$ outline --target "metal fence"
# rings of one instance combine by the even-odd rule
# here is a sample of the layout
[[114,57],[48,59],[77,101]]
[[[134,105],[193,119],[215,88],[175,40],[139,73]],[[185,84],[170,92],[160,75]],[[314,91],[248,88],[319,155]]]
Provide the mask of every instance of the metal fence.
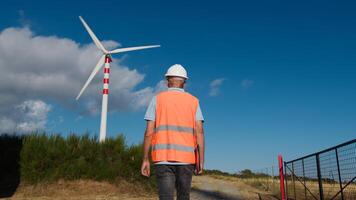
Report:
[[356,200],[356,139],[344,143],[313,154],[308,155],[288,162],[284,162],[285,178],[285,183],[287,199],[302,199],[331,200],[337,199],[346,200]]

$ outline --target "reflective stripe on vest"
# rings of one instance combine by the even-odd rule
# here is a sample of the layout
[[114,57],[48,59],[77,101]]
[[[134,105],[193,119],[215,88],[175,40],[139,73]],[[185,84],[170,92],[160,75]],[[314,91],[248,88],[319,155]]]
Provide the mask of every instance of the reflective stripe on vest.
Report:
[[194,129],[190,127],[177,126],[171,125],[161,125],[155,129],[155,131],[156,133],[160,131],[165,131],[167,130],[180,132],[184,132],[193,134],[194,133]]
[[157,144],[152,146],[152,150],[163,150],[170,149],[182,151],[191,152],[195,153],[194,152],[194,147],[187,146],[174,144]]
[[153,162],[167,161],[171,161],[189,163],[195,164],[195,156],[194,152],[195,144],[194,136],[195,116],[198,105],[198,100],[193,96],[185,92],[171,91],[160,92],[156,97],[156,109],[155,132],[152,137],[152,144],[151,142],[152,149],[151,153]]

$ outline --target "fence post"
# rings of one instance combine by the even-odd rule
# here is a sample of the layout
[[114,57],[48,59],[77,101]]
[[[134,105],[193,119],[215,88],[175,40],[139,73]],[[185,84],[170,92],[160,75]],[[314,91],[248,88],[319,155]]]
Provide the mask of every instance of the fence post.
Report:
[[287,167],[287,163],[286,162],[282,162],[284,163],[284,169],[285,183],[285,196],[287,200],[288,200],[288,180]]
[[267,190],[270,190],[269,183],[268,172],[268,168],[266,168],[266,176],[267,174],[266,182]]
[[279,169],[280,183],[280,184],[281,200],[286,200],[285,191],[284,182],[284,178],[283,163],[283,159],[281,155],[278,156],[279,165]]
[[335,148],[335,150],[337,165],[338,175],[340,188],[341,198],[343,200],[344,200],[343,192],[342,181],[341,176],[339,163],[338,152],[337,148]]
[[302,159],[302,163],[303,175],[304,189],[305,195],[305,199],[307,199],[307,190],[305,178],[305,170],[304,163],[304,159]]
[[271,169],[272,173],[272,188],[275,188],[275,183],[274,185],[275,181],[275,179],[274,181],[275,177],[274,174],[275,176],[274,172],[274,168],[273,164]]
[[320,166],[319,154],[316,154],[316,158],[317,172],[319,187],[320,200],[324,200],[323,191],[322,180]]
[[297,198],[296,193],[296,189],[294,177],[295,173],[294,166],[294,162],[292,162],[292,174],[291,172],[292,178],[293,189],[294,195],[294,199],[296,200]]

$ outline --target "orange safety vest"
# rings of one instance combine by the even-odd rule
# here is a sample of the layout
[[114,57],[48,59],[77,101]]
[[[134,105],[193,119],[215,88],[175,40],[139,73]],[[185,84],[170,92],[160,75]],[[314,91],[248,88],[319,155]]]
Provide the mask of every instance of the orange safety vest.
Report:
[[198,106],[198,99],[188,93],[171,90],[159,93],[156,97],[155,133],[153,135],[151,145],[151,154],[153,162],[171,161],[195,164],[195,157],[194,150],[196,145],[196,141],[194,135],[196,113]]

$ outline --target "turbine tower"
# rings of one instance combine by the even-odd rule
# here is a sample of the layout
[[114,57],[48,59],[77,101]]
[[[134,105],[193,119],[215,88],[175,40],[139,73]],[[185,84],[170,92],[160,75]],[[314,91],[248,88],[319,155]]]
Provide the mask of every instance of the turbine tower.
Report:
[[79,18],[92,39],[99,50],[101,50],[103,54],[96,65],[89,77],[76,98],[77,101],[90,83],[94,77],[102,67],[104,64],[104,74],[103,83],[102,102],[101,120],[100,131],[100,139],[99,137],[100,142],[104,141],[106,137],[107,119],[108,100],[109,90],[109,83],[110,65],[111,61],[112,63],[111,54],[113,54],[138,50],[152,48],[160,47],[160,45],[156,45],[144,46],[135,47],[121,48],[109,51],[105,49],[99,40],[81,16]]

